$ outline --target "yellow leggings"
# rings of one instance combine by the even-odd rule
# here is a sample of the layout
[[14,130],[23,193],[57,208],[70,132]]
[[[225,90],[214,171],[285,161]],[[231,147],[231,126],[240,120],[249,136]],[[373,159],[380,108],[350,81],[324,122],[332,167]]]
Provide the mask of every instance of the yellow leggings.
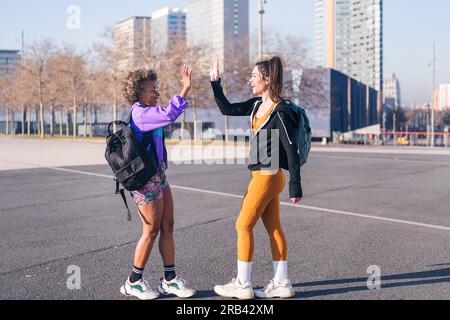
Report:
[[238,260],[244,262],[252,262],[254,251],[254,244],[253,229],[259,219],[262,218],[265,227],[268,233],[270,240],[273,261],[287,261],[287,242],[283,231],[281,227],[280,216],[280,196],[285,184],[285,179],[281,168],[275,175],[266,175],[259,171],[252,172],[252,178],[242,204],[240,214],[236,223],[236,227],[238,235]]

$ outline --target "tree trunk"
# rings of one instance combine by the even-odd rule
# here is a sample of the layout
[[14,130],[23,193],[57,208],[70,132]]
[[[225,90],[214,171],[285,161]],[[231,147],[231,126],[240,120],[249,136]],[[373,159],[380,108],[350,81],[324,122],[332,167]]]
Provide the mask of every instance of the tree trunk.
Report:
[[73,118],[73,137],[75,141],[77,138],[77,116],[78,118],[77,109],[77,103],[76,98],[74,95]]
[[6,106],[5,109],[5,113],[6,111],[5,120],[5,134],[8,135],[9,131],[9,110]]
[[27,112],[27,134],[28,136],[31,135],[31,118],[32,112],[32,108],[30,105],[29,110],[29,112]]
[[66,113],[66,136],[69,137],[69,115],[70,117],[69,111],[70,113],[69,108],[67,108]]
[[39,87],[38,85],[39,93],[39,109],[40,129],[40,135],[41,139],[44,139],[45,137],[45,130],[44,115],[43,96],[42,79],[42,75],[39,75]]
[[228,116],[224,116],[224,128],[225,142],[228,143],[229,139],[228,134],[229,120]]
[[88,106],[84,105],[84,113],[83,111],[84,115],[83,113],[84,119],[84,138],[88,137],[87,136],[87,107]]
[[184,140],[185,124],[186,116],[186,112],[183,112],[182,116],[181,125],[181,140]]
[[41,130],[39,118],[39,110],[36,106],[35,108],[36,124],[37,132],[39,136],[41,134]]
[[50,128],[50,134],[52,138],[54,135],[54,120],[55,116],[54,111],[54,105],[52,105],[51,107],[51,111]]
[[63,136],[63,108],[64,107],[60,106],[59,119],[59,132],[60,136]]
[[113,127],[113,131],[116,132],[116,126],[115,122],[117,119],[117,89],[115,84],[114,82],[113,99],[113,123],[114,121]]
[[21,110],[22,108],[22,113],[21,128],[21,134],[24,135],[25,135],[25,108],[22,104]]
[[15,133],[15,113],[13,109],[11,112],[11,135],[15,135],[16,131]]
[[42,104],[41,103],[39,112],[40,118],[41,134],[41,139],[44,139],[45,137],[45,129],[44,112],[44,108]]
[[93,137],[93,133],[92,128],[93,128],[92,123],[92,118],[93,114],[92,110],[92,106],[90,104],[89,109],[89,137],[91,138]]
[[198,135],[199,135],[197,127],[197,119],[196,108],[195,101],[196,100],[192,99],[192,103],[193,119],[194,128],[193,131],[194,137],[194,141],[197,142],[198,140]]

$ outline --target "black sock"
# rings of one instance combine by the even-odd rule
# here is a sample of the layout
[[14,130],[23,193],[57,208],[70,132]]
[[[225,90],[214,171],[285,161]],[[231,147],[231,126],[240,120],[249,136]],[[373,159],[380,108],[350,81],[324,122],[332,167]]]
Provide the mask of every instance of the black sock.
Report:
[[164,269],[164,276],[166,281],[169,281],[173,280],[176,276],[175,267],[174,265],[170,265],[166,266],[165,264]]
[[144,268],[138,268],[134,266],[132,270],[132,272],[130,278],[130,282],[133,283],[142,279],[143,275]]

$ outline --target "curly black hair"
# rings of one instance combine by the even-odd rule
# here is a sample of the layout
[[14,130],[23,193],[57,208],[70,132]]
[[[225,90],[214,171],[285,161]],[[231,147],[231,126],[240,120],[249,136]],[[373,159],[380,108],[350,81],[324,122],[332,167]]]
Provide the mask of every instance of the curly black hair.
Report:
[[125,98],[130,104],[133,104],[139,100],[145,82],[150,81],[157,81],[158,77],[156,72],[151,69],[147,69],[137,69],[129,72],[127,77],[125,81],[123,81],[122,86],[122,91]]

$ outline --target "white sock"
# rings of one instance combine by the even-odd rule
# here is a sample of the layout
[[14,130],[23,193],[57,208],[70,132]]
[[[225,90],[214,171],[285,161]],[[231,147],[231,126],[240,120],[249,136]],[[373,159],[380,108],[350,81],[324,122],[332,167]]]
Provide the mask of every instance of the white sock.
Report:
[[288,265],[287,261],[273,261],[274,273],[274,280],[279,283],[280,283],[284,282],[288,280]]
[[238,274],[237,278],[238,278],[241,284],[245,284],[249,282],[250,282],[251,278],[252,264],[252,262],[243,262],[238,260]]

